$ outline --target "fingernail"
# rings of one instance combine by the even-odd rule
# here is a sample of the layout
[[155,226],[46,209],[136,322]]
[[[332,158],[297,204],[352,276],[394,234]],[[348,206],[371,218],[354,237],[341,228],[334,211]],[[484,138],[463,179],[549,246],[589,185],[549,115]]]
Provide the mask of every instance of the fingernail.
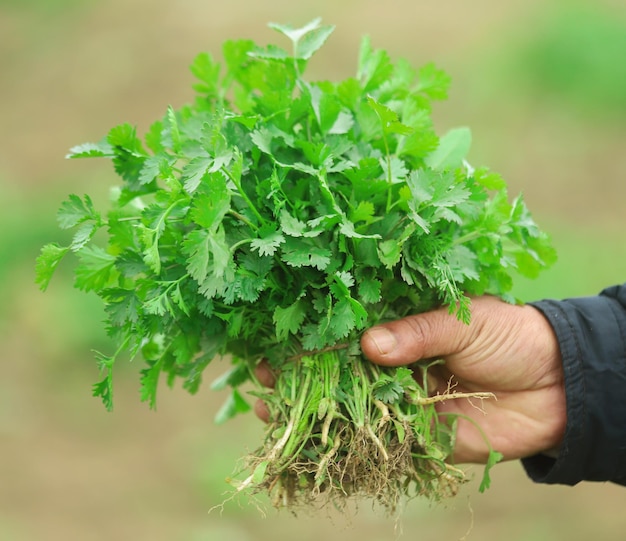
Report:
[[367,331],[368,336],[369,336],[381,355],[386,355],[393,351],[397,345],[397,341],[393,333],[384,327],[376,327],[378,328],[373,328]]

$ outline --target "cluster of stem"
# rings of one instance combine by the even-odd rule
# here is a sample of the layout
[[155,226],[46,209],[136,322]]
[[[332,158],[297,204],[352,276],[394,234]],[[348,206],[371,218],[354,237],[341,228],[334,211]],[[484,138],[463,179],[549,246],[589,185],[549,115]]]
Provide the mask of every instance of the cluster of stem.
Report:
[[259,393],[270,409],[271,421],[268,425],[264,445],[249,457],[249,476],[237,485],[238,491],[263,492],[269,494],[275,506],[293,509],[330,504],[343,508],[349,499],[371,499],[392,514],[403,499],[424,496],[432,500],[438,500],[456,494],[460,485],[466,481],[465,473],[448,462],[453,446],[454,424],[437,416],[435,404],[441,400],[465,397],[459,393],[448,393],[429,397],[425,389],[415,381],[394,400],[385,401],[376,396],[375,385],[385,373],[393,379],[393,369],[379,367],[343,350],[330,350],[295,359],[281,367],[275,389]]

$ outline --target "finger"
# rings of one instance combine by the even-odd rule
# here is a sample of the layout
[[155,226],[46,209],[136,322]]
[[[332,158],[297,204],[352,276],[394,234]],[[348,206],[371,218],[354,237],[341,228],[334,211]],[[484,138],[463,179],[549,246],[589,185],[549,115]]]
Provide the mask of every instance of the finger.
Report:
[[473,327],[460,322],[456,317],[443,309],[433,311],[411,316],[395,321],[376,326],[369,329],[364,333],[361,339],[362,353],[372,361],[381,365],[396,366],[409,364],[421,359],[443,357],[461,351],[472,339],[474,332]]
[[268,408],[265,402],[258,398],[254,405],[254,411],[258,418],[266,423],[270,422],[270,413]]
[[275,374],[269,364],[267,360],[263,359],[259,363],[255,368],[255,375],[258,381],[264,386],[269,388],[273,388],[276,382],[276,378]]

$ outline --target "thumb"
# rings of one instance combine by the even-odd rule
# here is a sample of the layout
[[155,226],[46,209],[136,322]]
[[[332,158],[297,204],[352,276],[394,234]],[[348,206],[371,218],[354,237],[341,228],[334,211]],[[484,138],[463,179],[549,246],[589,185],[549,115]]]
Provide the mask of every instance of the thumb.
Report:
[[373,327],[365,331],[361,339],[361,348],[364,355],[373,362],[383,365],[394,366],[410,364],[421,359],[445,356],[460,352],[473,340],[474,328],[461,322],[444,308],[433,311],[406,317],[402,319]]

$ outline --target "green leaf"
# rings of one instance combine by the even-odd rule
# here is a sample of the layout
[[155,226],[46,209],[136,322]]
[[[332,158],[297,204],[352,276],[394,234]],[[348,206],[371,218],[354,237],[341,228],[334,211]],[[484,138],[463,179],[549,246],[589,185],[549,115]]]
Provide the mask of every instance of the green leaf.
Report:
[[295,58],[308,60],[321,48],[333,32],[335,27],[331,25],[325,25],[316,28],[304,34],[295,47]]
[[117,154],[120,149],[125,151],[134,156],[139,157],[144,157],[146,154],[141,141],[137,136],[135,127],[127,123],[124,123],[113,128],[108,132],[107,141],[110,146],[114,148],[114,153]]
[[213,381],[210,386],[211,390],[216,391],[222,391],[229,387],[237,387],[249,380],[250,376],[250,371],[248,367],[245,363],[239,363]]
[[416,90],[425,94],[432,99],[442,100],[447,98],[451,79],[444,71],[437,68],[434,64],[430,63],[422,67],[418,72],[418,77],[419,83]]
[[237,389],[233,389],[226,400],[217,413],[214,420],[216,424],[222,424],[239,414],[246,413],[251,410],[250,406],[241,395]]
[[183,250],[187,257],[187,272],[193,277],[201,286],[210,275],[219,276],[223,274],[231,259],[231,255],[230,250],[226,242],[223,228],[219,227],[214,231],[210,231],[201,229],[192,231],[187,237],[183,246]]
[[157,361],[148,361],[148,367],[140,371],[141,375],[140,382],[140,398],[142,402],[148,402],[150,409],[155,409],[159,378],[160,376],[163,363],[162,358]]
[[357,77],[365,93],[377,89],[390,79],[393,72],[393,65],[386,51],[380,49],[376,50],[372,49],[370,38],[366,36],[362,39],[359,53]]
[[473,175],[474,179],[480,184],[486,188],[490,190],[501,190],[506,188],[506,184],[503,178],[497,173],[493,172],[488,169],[483,167],[476,170]]
[[490,472],[491,468],[503,459],[503,455],[500,453],[493,450],[490,450],[487,461],[484,468],[483,472],[483,476],[479,488],[479,492],[483,493],[487,489],[489,488],[491,483]]
[[331,332],[333,337],[339,340],[345,338],[357,325],[357,317],[354,310],[353,305],[348,299],[340,299],[333,307],[329,327],[329,331]]
[[164,124],[164,131],[168,139],[169,145],[174,153],[180,153],[182,141],[176,111],[170,106],[167,111]]
[[114,155],[113,148],[106,140],[99,143],[86,143],[72,147],[66,157],[67,159],[100,157],[111,157]]
[[295,237],[299,237],[304,235],[307,228],[306,224],[290,214],[286,209],[282,209],[280,213],[280,224],[282,232],[287,235]]
[[60,207],[57,213],[57,222],[62,229],[67,229],[72,228],[81,223],[87,220],[99,221],[100,215],[96,212],[91,198],[86,194],[83,199],[72,193],[67,200]]
[[425,159],[425,163],[432,169],[454,169],[461,166],[468,153],[471,146],[471,133],[469,128],[462,127],[450,130],[440,140],[438,147]]
[[191,73],[200,81],[192,87],[199,93],[204,94],[210,97],[217,97],[219,94],[219,82],[220,66],[209,53],[204,52],[197,55],[190,67]]
[[140,237],[144,246],[143,257],[144,263],[157,275],[159,275],[161,271],[161,260],[159,248],[159,242],[160,232],[154,229],[142,227],[144,228],[139,229],[140,233]]
[[392,405],[398,403],[403,395],[403,387],[398,382],[391,379],[382,379],[382,378],[373,385],[372,391],[374,398],[388,404]]
[[185,189],[188,193],[193,194],[211,168],[214,162],[213,158],[209,156],[197,156],[191,160],[188,164],[183,167],[181,178]]
[[270,226],[261,230],[260,233],[262,236],[261,238],[253,239],[251,243],[251,248],[258,251],[260,256],[273,256],[279,247],[281,245],[285,242],[285,238],[281,233]]
[[36,260],[36,276],[35,281],[39,286],[42,291],[46,290],[53,275],[58,265],[65,255],[69,250],[69,247],[62,247],[55,243],[49,243],[44,246]]
[[75,273],[76,277],[75,284],[77,288],[85,291],[100,290],[112,284],[119,274],[115,268],[115,257],[107,253],[101,248],[96,246],[92,247],[87,246],[78,252],[79,263]]
[[286,340],[290,334],[297,334],[306,316],[306,304],[304,300],[300,299],[284,309],[279,306],[274,309],[273,320],[276,330],[276,338],[280,341]]
[[100,398],[107,411],[112,411],[113,407],[113,389],[112,370],[109,370],[102,380],[92,386],[92,396]]
[[170,167],[174,160],[164,154],[156,154],[156,155],[148,157],[143,163],[138,179],[139,185],[147,185],[154,181],[157,177],[167,171]]
[[372,222],[374,217],[375,211],[374,204],[370,201],[360,201],[357,207],[351,210],[349,217],[352,222],[355,223],[362,221],[368,224]]
[[271,462],[268,460],[264,460],[255,466],[252,475],[252,482],[253,486],[260,486],[265,478],[265,474],[268,466]]
[[293,28],[288,25],[273,23],[269,24],[270,28],[276,30],[284,35],[291,40],[294,48],[294,57],[298,59],[308,59],[322,46],[333,31],[335,27],[326,25],[322,26],[320,18],[317,18],[300,28]]
[[120,327],[137,322],[139,318],[139,310],[140,302],[134,290],[130,290],[119,288],[113,288],[102,292],[103,299],[107,300],[105,310],[108,316],[108,321],[112,326]]
[[369,105],[378,117],[383,129],[383,133],[387,134],[392,133],[397,134],[408,135],[414,131],[411,127],[403,125],[399,120],[398,113],[387,106],[379,102],[371,96],[367,96],[367,101]]
[[97,224],[86,222],[79,225],[73,237],[70,247],[71,250],[75,252],[83,248],[86,244],[90,242],[94,235],[97,229]]
[[378,243],[378,252],[380,260],[387,268],[392,269],[400,260],[402,250],[402,246],[395,240],[388,240]]
[[363,302],[367,304],[375,304],[381,300],[381,287],[382,285],[380,281],[376,279],[365,279],[358,282],[358,293]]
[[205,178],[206,182],[198,192],[194,195],[191,212],[191,219],[200,226],[209,229],[214,230],[221,224],[224,217],[231,209],[231,194],[224,178],[221,174],[212,174]]
[[319,270],[323,270],[327,268],[331,261],[332,252],[328,248],[324,248],[307,243],[298,239],[291,239],[286,239],[281,255],[282,260],[289,265],[293,267],[311,266]]

